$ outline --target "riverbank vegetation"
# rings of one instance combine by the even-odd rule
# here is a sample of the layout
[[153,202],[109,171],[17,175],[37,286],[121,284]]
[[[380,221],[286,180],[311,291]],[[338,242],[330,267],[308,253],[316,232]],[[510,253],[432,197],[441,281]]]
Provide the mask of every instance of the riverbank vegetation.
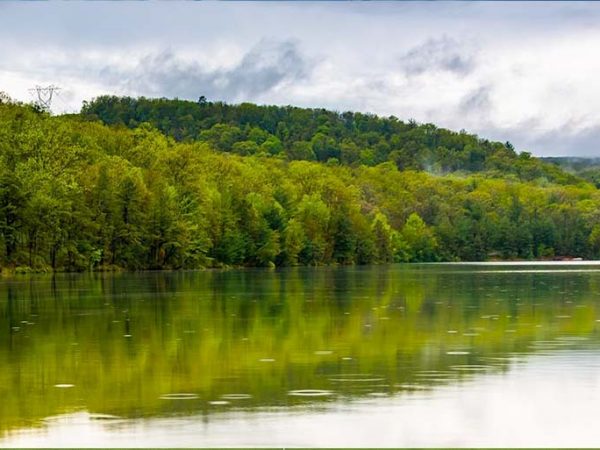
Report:
[[474,260],[570,257],[598,258],[600,254],[600,194],[594,185],[524,153],[518,154],[510,145],[486,141],[463,132],[459,133],[395,119],[352,113],[340,114],[321,110],[212,103],[103,97],[84,106],[81,114],[54,116],[3,97],[0,101],[0,265],[3,271],[28,270],[60,270],[171,269],[234,266],[266,266]]

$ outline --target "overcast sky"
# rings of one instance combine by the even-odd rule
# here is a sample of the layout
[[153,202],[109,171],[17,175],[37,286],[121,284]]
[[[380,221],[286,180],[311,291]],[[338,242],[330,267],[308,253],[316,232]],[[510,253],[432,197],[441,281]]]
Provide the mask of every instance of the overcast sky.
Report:
[[517,149],[540,155],[600,155],[600,3],[568,2],[440,2],[328,3],[316,2],[138,3],[106,2],[72,3],[0,2],[0,89],[19,100],[33,100],[28,89],[36,85],[56,84],[62,88],[52,107],[56,113],[79,110],[82,101],[101,94],[138,95],[195,99],[204,94],[209,100],[246,101],[362,111],[432,123],[455,130],[465,129],[487,138],[513,142]]

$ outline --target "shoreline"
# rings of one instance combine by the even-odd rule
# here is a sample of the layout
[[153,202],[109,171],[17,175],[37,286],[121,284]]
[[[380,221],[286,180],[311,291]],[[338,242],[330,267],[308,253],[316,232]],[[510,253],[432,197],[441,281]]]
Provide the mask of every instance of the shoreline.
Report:
[[115,268],[111,270],[96,270],[80,271],[58,270],[35,270],[28,268],[18,267],[14,269],[0,268],[0,279],[10,277],[17,277],[31,275],[83,274],[124,274],[147,273],[166,273],[203,272],[220,272],[254,270],[263,271],[276,271],[290,269],[316,269],[335,268],[368,267],[399,265],[415,266],[422,265],[503,265],[575,265],[600,265],[600,260],[592,260],[581,258],[563,258],[559,259],[512,259],[508,260],[494,259],[479,261],[442,261],[420,262],[395,262],[379,264],[335,264],[313,265],[279,266],[271,267],[249,266],[232,266],[216,267],[164,269],[147,269],[133,270],[121,268]]

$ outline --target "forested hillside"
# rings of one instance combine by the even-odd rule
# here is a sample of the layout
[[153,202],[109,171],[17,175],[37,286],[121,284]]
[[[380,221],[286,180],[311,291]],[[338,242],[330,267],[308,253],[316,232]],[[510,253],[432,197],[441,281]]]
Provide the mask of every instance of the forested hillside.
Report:
[[[0,265],[3,271],[49,270],[166,269],[233,266],[301,265],[470,260],[494,258],[550,258],[556,256],[600,257],[600,194],[595,187],[531,157],[517,155],[509,147],[463,134],[359,114],[340,115],[316,110],[143,100],[139,104],[154,105],[145,117],[139,112],[135,119],[107,105],[125,105],[129,100],[101,99],[86,106],[83,115],[54,116],[4,98],[0,103]],[[463,170],[442,176],[420,170],[426,153],[443,170]],[[223,112],[219,121],[212,111],[203,126],[191,113],[205,109]],[[443,158],[422,142],[432,139],[449,151]],[[416,160],[405,167],[391,156],[397,151]],[[182,114],[158,113],[159,105],[183,107]],[[269,129],[261,120],[283,112],[296,119],[273,119]],[[245,110],[262,112],[252,119],[230,119]],[[298,160],[292,152],[302,147],[314,161]],[[411,142],[418,146],[413,156],[406,147],[392,147],[398,142]],[[125,123],[130,127],[105,125],[92,117],[111,123]],[[179,122],[189,115],[189,129]],[[318,141],[330,142],[322,153]],[[244,138],[227,140],[228,132]],[[484,166],[463,166],[477,161]],[[270,143],[282,147],[270,151]],[[467,156],[483,154],[483,159]]]
[[600,158],[596,157],[545,157],[540,159],[544,162],[549,163],[559,167],[564,171],[593,183],[596,187],[600,188]]
[[412,121],[405,123],[394,117],[384,118],[375,115],[350,112],[339,113],[322,109],[311,109],[288,106],[261,106],[249,103],[234,105],[218,102],[209,102],[202,98],[197,102],[178,100],[102,96],[83,106],[82,115],[93,120],[99,119],[109,125],[119,124],[134,128],[146,122],[179,142],[198,141],[209,143],[213,149],[245,156],[250,155],[280,156],[290,160],[328,161],[354,166],[362,165],[373,166],[390,161],[401,170],[424,170],[431,173],[442,174],[459,171],[466,172],[486,171],[495,176],[515,175],[521,180],[532,180],[542,177],[557,183],[572,183],[576,181],[574,177],[525,153],[517,154],[510,143],[492,142],[464,132],[457,133],[428,124],[420,125]]

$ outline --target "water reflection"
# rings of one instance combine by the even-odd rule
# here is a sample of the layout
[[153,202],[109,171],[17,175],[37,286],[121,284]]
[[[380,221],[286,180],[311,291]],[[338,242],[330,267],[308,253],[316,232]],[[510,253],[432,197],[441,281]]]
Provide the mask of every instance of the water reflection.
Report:
[[[171,440],[167,445],[195,445],[194,433],[215,445],[280,445],[271,428],[264,440],[247,436],[248,441],[211,439],[206,432],[185,424],[194,417],[215,425],[223,416],[233,423],[240,414],[260,428],[265,414],[290,414],[309,422],[333,408],[339,420],[354,409],[376,416],[387,408],[407,408],[406,403],[419,398],[425,414],[433,414],[434,403],[445,398],[440,392],[468,392],[524,369],[535,358],[564,356],[539,372],[546,373],[564,360],[590,370],[596,365],[580,361],[582,351],[595,355],[599,339],[600,275],[584,265],[558,267],[558,272],[543,269],[494,266],[494,273],[473,265],[425,265],[360,268],[334,268],[186,273],[157,273],[16,278],[0,281],[0,434],[8,445],[21,445],[23,437],[63,427],[101,427],[108,434],[103,445],[125,445],[118,440],[149,421],[167,434],[175,427],[182,427],[190,440]],[[322,445],[299,436],[297,441],[280,442],[284,445]],[[410,446],[412,441],[406,439],[381,445]],[[159,446],[159,441],[141,439],[140,445]],[[461,445],[425,441],[421,445]],[[322,438],[329,445],[353,445],[329,440]],[[377,439],[362,444],[376,447]],[[52,438],[42,445],[53,445]]]

